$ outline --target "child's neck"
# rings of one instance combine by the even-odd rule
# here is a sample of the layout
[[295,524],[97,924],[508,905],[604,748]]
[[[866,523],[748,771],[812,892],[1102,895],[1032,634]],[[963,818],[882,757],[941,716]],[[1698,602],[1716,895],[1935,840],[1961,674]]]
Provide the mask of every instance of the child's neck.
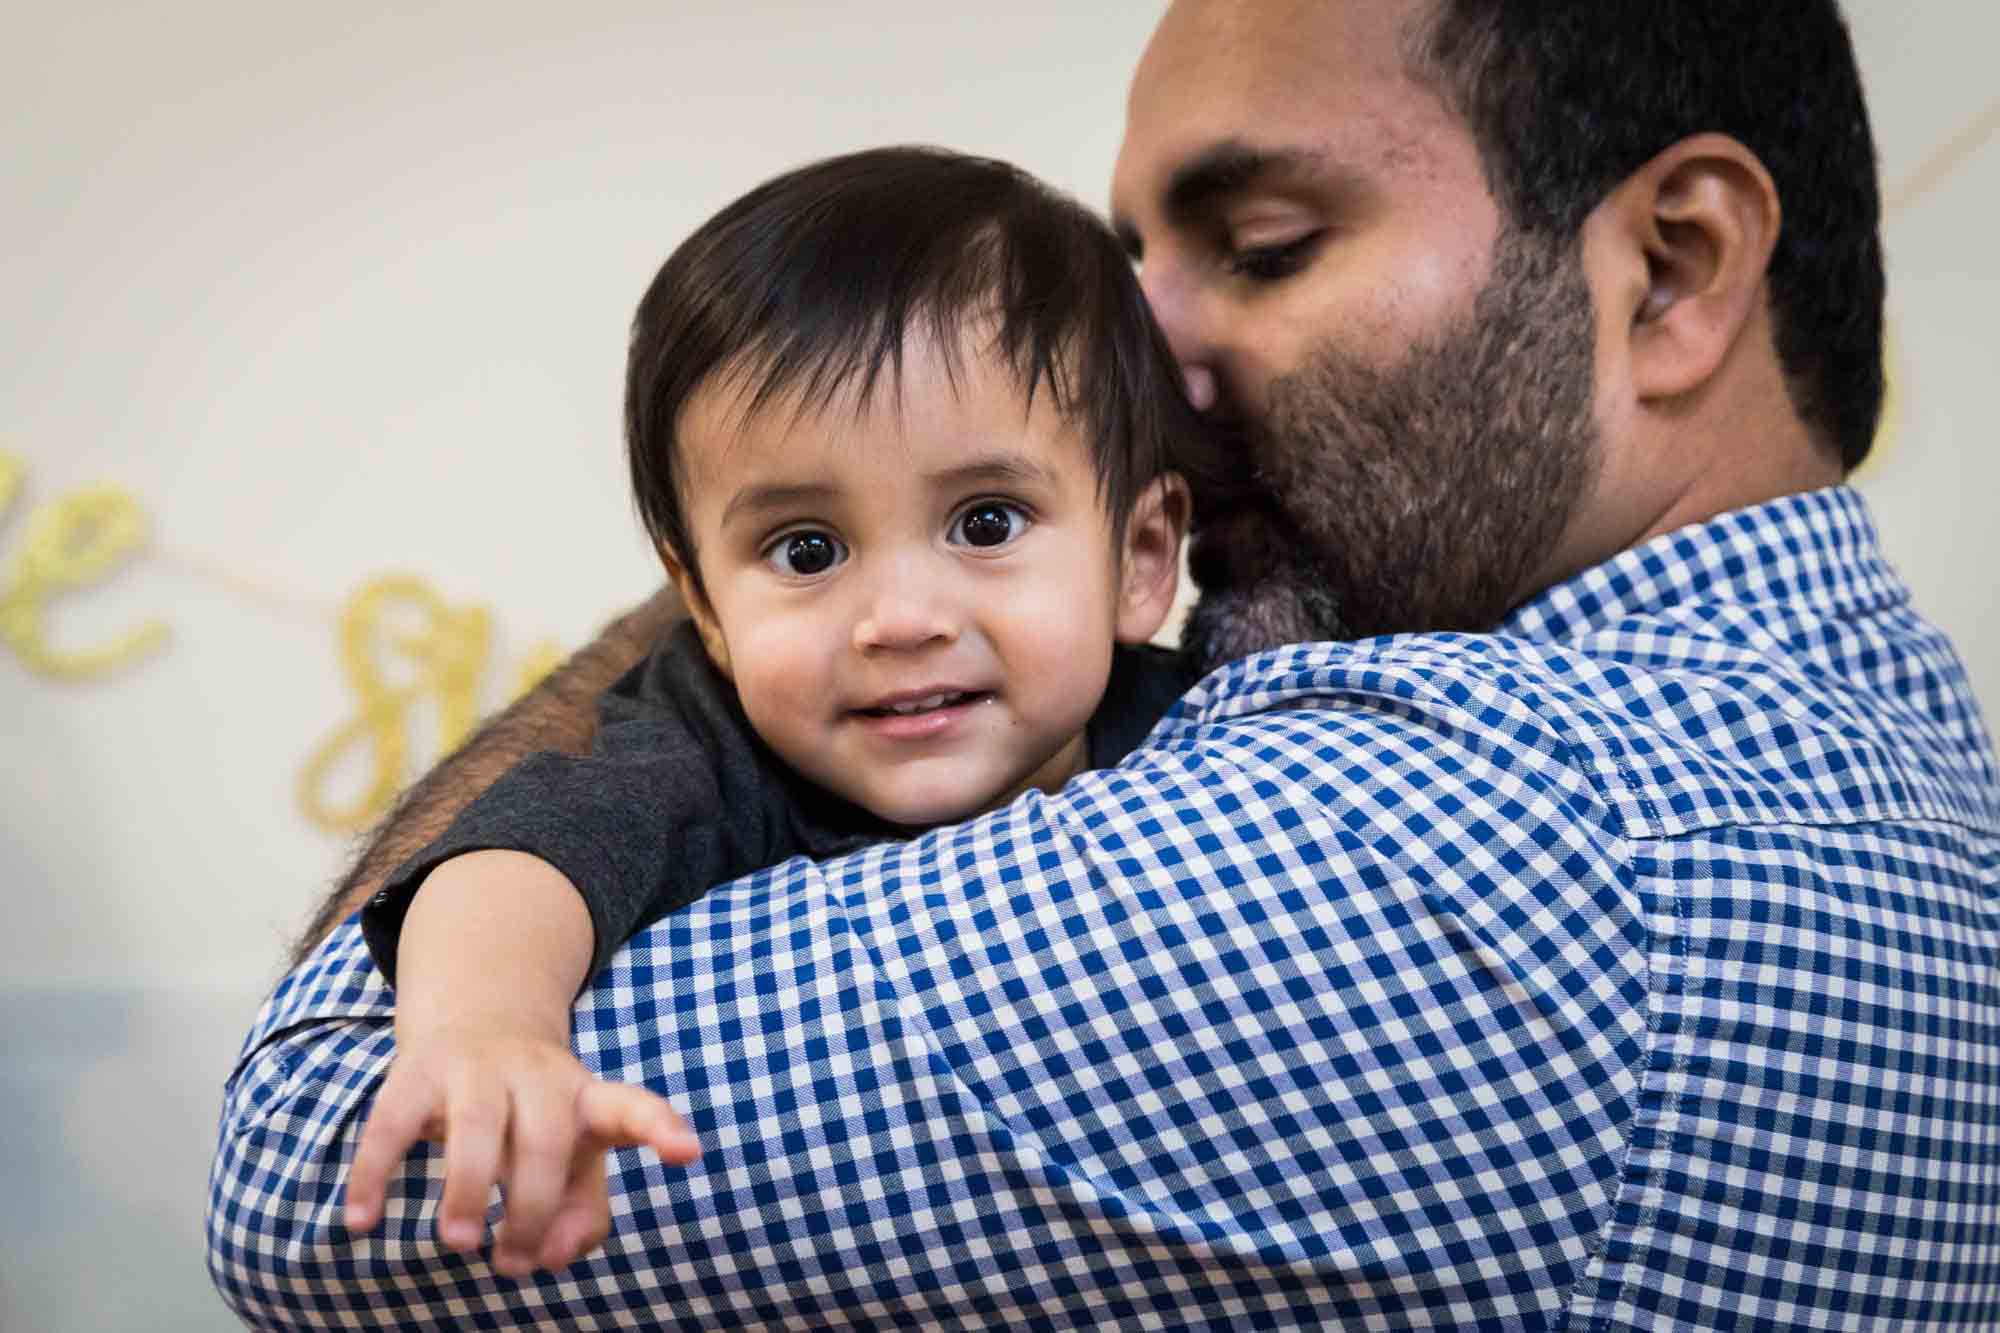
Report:
[[1024,780],[999,795],[979,810],[968,812],[966,817],[1004,807],[1028,790],[1057,791],[1073,777],[1088,767],[1087,732],[1078,732]]

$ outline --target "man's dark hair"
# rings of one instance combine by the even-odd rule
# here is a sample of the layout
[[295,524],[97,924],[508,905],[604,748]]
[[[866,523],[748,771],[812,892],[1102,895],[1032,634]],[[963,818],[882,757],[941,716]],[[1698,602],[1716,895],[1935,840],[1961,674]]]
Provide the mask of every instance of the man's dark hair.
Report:
[[823,410],[845,387],[856,387],[864,404],[885,372],[898,379],[907,337],[933,337],[954,379],[967,330],[991,338],[991,350],[1017,375],[1026,399],[1047,391],[1059,413],[1084,425],[1106,511],[1121,526],[1144,485],[1167,468],[1191,472],[1204,440],[1120,243],[1090,211],[1005,163],[928,148],[900,147],[865,151],[814,163],[770,180],[723,209],[674,250],[640,303],[633,327],[626,391],[627,444],[636,504],[654,542],[671,548],[699,580],[680,495],[679,417],[698,389],[723,375],[741,392],[745,412],[755,413],[782,396],[806,410]]
[[1707,131],[1732,136],[1758,156],[1775,181],[1784,215],[1768,277],[1777,353],[1798,415],[1854,468],[1873,444],[1883,397],[1882,334],[1884,279],[1879,230],[1880,202],[1873,140],[1850,36],[1835,0],[1439,0],[1418,47],[1417,72],[1432,77],[1471,128],[1495,194],[1522,229],[1554,239],[1572,240],[1589,213],[1624,179],[1678,140]]

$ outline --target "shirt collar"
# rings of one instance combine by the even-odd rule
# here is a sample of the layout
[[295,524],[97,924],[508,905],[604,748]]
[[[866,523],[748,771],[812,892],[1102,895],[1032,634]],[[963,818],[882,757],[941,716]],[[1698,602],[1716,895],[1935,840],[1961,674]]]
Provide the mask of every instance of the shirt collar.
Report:
[[1775,603],[1837,615],[1854,614],[1908,602],[1908,591],[1881,555],[1874,525],[1861,495],[1848,486],[1839,486],[1783,497],[1662,535],[1548,589],[1515,610],[1497,628],[1498,633],[1542,640],[1563,640],[1635,615],[1656,613],[1678,605],[1702,602]]

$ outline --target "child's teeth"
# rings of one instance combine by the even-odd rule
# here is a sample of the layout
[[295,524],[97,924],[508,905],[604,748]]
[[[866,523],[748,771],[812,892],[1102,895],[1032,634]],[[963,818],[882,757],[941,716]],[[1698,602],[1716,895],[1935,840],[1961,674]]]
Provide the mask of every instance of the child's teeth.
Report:
[[891,705],[891,711],[901,714],[907,714],[934,709],[943,705],[947,697],[943,693],[917,701]]

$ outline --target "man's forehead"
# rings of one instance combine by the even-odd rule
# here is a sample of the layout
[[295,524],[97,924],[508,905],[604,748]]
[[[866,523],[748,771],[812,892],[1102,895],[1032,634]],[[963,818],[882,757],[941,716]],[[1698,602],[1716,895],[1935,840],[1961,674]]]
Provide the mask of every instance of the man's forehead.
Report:
[[1297,89],[1330,78],[1364,81],[1403,74],[1410,39],[1428,22],[1435,4],[1416,0],[1177,0],[1162,18],[1144,52],[1131,89],[1132,101],[1173,96],[1174,86],[1193,76],[1215,77],[1221,82],[1272,82]]
[[1406,168],[1442,106],[1410,77],[1409,42],[1432,8],[1412,0],[1180,0],[1167,12],[1139,64],[1128,96],[1126,138],[1118,169],[1115,205],[1135,207],[1134,192],[1164,192],[1172,174],[1221,143],[1247,144],[1276,151],[1324,152],[1359,165],[1369,158],[1399,159]]

